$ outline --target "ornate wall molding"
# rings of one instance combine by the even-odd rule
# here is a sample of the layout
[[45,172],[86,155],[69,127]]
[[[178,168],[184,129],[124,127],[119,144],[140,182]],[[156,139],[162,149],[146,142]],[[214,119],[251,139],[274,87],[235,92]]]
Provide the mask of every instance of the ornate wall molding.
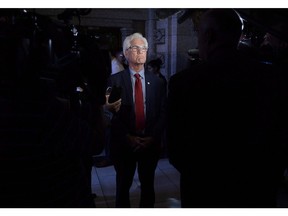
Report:
[[162,28],[154,30],[154,35],[153,35],[155,43],[158,44],[165,44],[165,33],[166,33],[164,28]]

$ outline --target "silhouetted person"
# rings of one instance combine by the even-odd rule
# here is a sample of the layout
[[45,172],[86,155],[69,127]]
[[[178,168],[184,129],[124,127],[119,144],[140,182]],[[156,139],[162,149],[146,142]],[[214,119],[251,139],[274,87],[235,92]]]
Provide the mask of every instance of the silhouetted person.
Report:
[[106,102],[104,106],[103,107],[104,117],[105,137],[105,145],[104,150],[105,155],[102,155],[94,157],[94,165],[97,167],[102,168],[100,167],[105,167],[113,165],[113,163],[110,156],[110,145],[111,131],[110,133],[111,127],[111,121],[113,116],[113,112],[118,112],[120,108],[121,104],[121,98],[114,102],[109,103],[108,99],[112,88],[111,87],[107,87],[106,96]]
[[287,39],[288,35],[288,26],[287,22],[284,21],[286,20],[279,20],[278,24],[277,22],[273,24],[272,23],[271,29],[272,27],[273,32],[267,32],[264,36],[263,42],[262,43],[259,49],[259,53],[260,59],[266,63],[271,64],[275,67],[283,71],[283,73],[288,73],[284,71],[286,71],[288,67],[288,43]]
[[152,72],[161,78],[161,80],[163,80],[165,86],[167,86],[167,81],[165,77],[160,71],[162,64],[163,64],[161,59],[159,58],[151,60],[147,64],[147,70],[151,71]]
[[[281,78],[285,84],[284,85],[287,92],[288,84],[288,72],[287,74],[288,66],[288,40],[287,42],[288,34],[288,23],[284,20],[277,20],[270,26],[275,32],[267,32],[264,36],[264,40],[260,47],[259,52],[259,59],[263,61],[264,63],[269,64],[276,70],[281,74]],[[286,141],[283,150],[282,148],[284,157],[283,156],[284,161],[283,165],[284,169],[288,169],[288,157],[287,159],[288,152],[288,148]],[[284,182],[283,173],[280,173],[282,182]],[[274,33],[277,32],[277,34]]]
[[[1,33],[0,46],[1,67],[0,78],[0,120],[0,167],[1,171],[0,190],[0,207],[95,207],[94,201],[91,195],[91,156],[101,144],[102,134],[102,116],[99,111],[105,102],[105,92],[108,75],[102,69],[103,73],[91,74],[87,69],[99,67],[95,60],[95,56],[103,56],[89,44],[91,49],[84,45],[85,51],[81,52],[83,59],[76,62],[73,72],[69,66],[71,62],[66,62],[67,69],[59,65],[58,70],[50,73],[65,72],[71,74],[60,81],[58,73],[55,79],[42,76],[42,69],[53,70],[45,64],[40,64],[38,60],[46,60],[37,57],[44,51],[40,45],[44,43],[38,36],[32,39],[23,34],[23,29],[31,31],[30,27],[21,23],[21,16],[15,24],[8,22],[0,26]],[[75,107],[72,90],[76,90],[77,82],[72,74],[81,72],[87,79],[87,103],[82,104],[86,107]],[[39,42],[32,45],[24,42],[37,42],[39,38]],[[41,20],[37,19],[40,25]]]
[[[104,155],[99,155],[101,156],[94,157],[94,165],[97,167],[105,167],[110,166],[112,165],[112,161],[110,157],[110,138],[111,134],[110,130],[111,124],[112,113],[110,113],[114,111],[115,102],[110,104],[108,101],[108,98],[111,91],[111,86],[108,86],[106,92],[106,102],[103,108],[105,123],[105,142]],[[124,70],[123,63],[122,65],[123,54],[122,50],[114,50],[110,52],[111,62],[111,75],[112,75]],[[121,104],[120,99],[119,100],[117,104],[116,102],[116,106]]]
[[237,14],[231,9],[212,9],[205,12],[200,19],[198,40],[199,52],[201,63],[193,66],[187,70],[178,73],[171,77],[169,82],[168,101],[168,154],[170,162],[180,172],[181,202],[182,207],[276,207],[276,199],[277,183],[281,169],[279,165],[281,156],[281,145],[285,141],[280,134],[286,131],[286,118],[285,113],[287,108],[279,80],[276,72],[270,71],[270,67],[249,60],[237,54],[237,47],[241,32],[241,22]]
[[122,50],[117,50],[119,51],[114,50],[116,51],[111,51],[111,67],[112,71],[111,75],[119,72],[123,70],[124,70],[123,61],[123,56],[124,58]]
[[130,198],[129,191],[132,184],[135,172],[137,167],[141,190],[140,207],[154,207],[155,200],[154,181],[155,171],[160,154],[161,144],[161,134],[164,128],[165,108],[166,97],[165,92],[165,87],[158,76],[144,69],[148,47],[147,41],[140,33],[135,33],[125,38],[123,45],[123,51],[129,64],[130,68],[109,77],[108,86],[119,86],[122,88],[121,95],[121,105],[119,111],[113,113],[113,117],[111,123],[111,146],[110,153],[116,172],[116,207],[130,207]]

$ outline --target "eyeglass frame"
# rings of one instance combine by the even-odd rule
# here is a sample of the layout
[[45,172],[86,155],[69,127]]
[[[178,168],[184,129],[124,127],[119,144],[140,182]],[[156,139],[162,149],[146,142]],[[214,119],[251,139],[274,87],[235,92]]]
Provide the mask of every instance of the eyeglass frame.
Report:
[[148,47],[144,46],[139,46],[133,45],[135,46],[131,46],[126,49],[128,50],[129,49],[133,51],[134,52],[139,52],[137,51],[146,52],[148,51]]

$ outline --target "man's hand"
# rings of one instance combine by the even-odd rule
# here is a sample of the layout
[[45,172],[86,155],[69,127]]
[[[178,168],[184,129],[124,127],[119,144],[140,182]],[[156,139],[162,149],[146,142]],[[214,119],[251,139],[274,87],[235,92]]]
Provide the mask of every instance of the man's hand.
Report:
[[106,95],[106,102],[104,106],[108,111],[113,112],[118,112],[120,110],[121,104],[122,99],[121,98],[113,103],[109,103],[108,101],[109,97],[109,95]]
[[127,137],[128,141],[134,152],[139,152],[143,151],[153,144],[154,140],[152,137],[143,137],[135,136],[128,134]]

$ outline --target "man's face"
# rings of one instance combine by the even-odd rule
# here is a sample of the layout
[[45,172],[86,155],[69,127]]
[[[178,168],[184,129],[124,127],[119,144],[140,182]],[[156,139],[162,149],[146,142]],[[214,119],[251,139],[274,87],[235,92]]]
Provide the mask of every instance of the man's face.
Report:
[[146,61],[147,51],[147,47],[145,47],[144,41],[141,39],[135,39],[131,41],[131,44],[130,48],[125,51],[125,56],[129,64],[142,64],[144,65]]

